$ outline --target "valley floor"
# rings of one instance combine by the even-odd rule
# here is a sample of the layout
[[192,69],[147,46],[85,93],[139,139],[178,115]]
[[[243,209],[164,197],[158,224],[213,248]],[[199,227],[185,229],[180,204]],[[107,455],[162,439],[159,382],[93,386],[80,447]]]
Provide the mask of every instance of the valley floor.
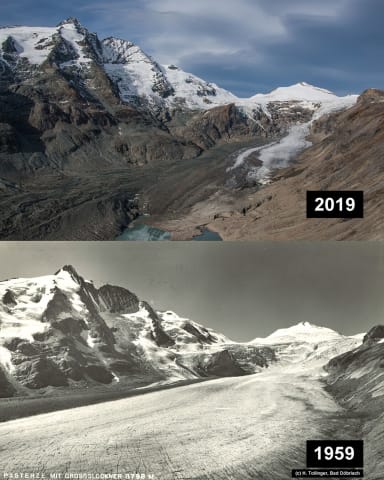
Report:
[[189,385],[124,399],[6,422],[0,425],[0,463],[2,472],[87,473],[153,474],[156,479],[168,480],[175,479],[289,479],[291,468],[304,468],[306,440],[312,439],[359,436],[357,420],[349,419],[344,410],[336,404],[323,387],[320,370],[314,370],[310,373],[281,366],[269,368],[260,374],[237,378],[227,378]]
[[[195,221],[187,224],[183,239],[190,239],[195,235],[200,234],[199,226],[212,220],[215,214],[230,210],[241,211],[246,204],[247,193],[242,192],[237,188],[224,186],[234,175],[226,171],[241,150],[265,143],[265,138],[249,141],[216,146],[197,158],[183,161],[176,159],[172,162],[168,162],[101,171],[67,173],[60,175],[37,175],[19,182],[13,188],[2,191],[0,177],[0,239],[5,240],[114,240],[133,219],[148,208],[151,214],[150,222],[167,222],[176,218],[180,225],[187,214],[197,204],[199,208],[202,202],[208,203],[209,211],[199,212]],[[217,195],[217,202],[212,201],[212,195]]]

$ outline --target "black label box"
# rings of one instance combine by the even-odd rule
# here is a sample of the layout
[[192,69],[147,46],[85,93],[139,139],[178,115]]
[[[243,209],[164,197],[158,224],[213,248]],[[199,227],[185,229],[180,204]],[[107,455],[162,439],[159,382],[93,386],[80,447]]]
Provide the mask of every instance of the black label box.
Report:
[[307,218],[364,218],[364,191],[307,191]]
[[324,441],[324,440],[315,441],[307,441],[307,468],[351,469],[363,468],[364,464],[364,458],[363,441],[361,440]]

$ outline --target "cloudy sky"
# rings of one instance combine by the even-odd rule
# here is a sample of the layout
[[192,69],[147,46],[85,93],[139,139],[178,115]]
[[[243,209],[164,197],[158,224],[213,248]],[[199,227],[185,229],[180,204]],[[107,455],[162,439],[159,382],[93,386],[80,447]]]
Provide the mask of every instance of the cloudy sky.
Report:
[[66,264],[72,264],[83,277],[94,280],[97,286],[108,283],[126,287],[161,310],[169,309],[223,333],[236,341],[248,341],[256,337],[268,335],[278,328],[286,327],[305,321],[335,329],[345,334],[354,334],[369,330],[372,326],[384,323],[384,243],[362,242],[112,242],[0,242],[0,278],[26,277],[52,274]]
[[384,88],[384,64],[382,60],[384,41],[384,30],[382,26],[384,15],[384,0],[155,0],[65,0],[14,0],[0,3],[0,24],[55,25],[61,20],[69,16],[75,16],[92,31],[98,32],[101,37],[113,35],[134,41],[161,63],[174,63],[186,70],[216,83],[240,96],[249,96],[259,92],[266,92],[278,86],[305,81],[334,91],[339,94],[359,93],[368,87]]

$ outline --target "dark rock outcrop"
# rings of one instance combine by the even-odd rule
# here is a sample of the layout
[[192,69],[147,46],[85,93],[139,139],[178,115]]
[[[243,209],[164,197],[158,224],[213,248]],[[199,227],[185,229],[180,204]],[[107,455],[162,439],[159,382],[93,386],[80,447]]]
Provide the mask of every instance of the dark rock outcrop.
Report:
[[53,322],[64,314],[65,315],[70,315],[72,311],[72,306],[68,298],[65,293],[64,293],[56,287],[54,293],[53,298],[48,302],[47,307],[44,313],[43,312],[42,320],[48,322]]
[[208,376],[226,377],[239,376],[248,374],[240,367],[232,354],[227,350],[223,350],[216,353],[212,354],[209,358],[207,362],[200,367],[204,372]]
[[113,313],[125,313],[127,314],[136,312],[139,308],[139,300],[137,296],[131,292],[121,287],[114,286],[110,285],[103,285],[98,291],[99,299],[104,302],[109,310]]
[[14,396],[16,392],[16,390],[8,379],[6,374],[0,365],[0,398],[6,398]]
[[14,295],[12,291],[10,290],[6,290],[6,293],[3,295],[2,300],[3,303],[9,306],[15,306],[17,303]]
[[25,361],[19,367],[17,371],[16,378],[25,386],[32,389],[38,389],[50,386],[56,387],[67,386],[68,382],[66,377],[55,362],[47,358],[42,357],[36,359]]
[[99,365],[87,365],[84,369],[85,374],[95,381],[103,384],[107,384],[111,383],[113,379],[113,375],[104,367]]
[[159,347],[169,347],[175,344],[175,342],[164,330],[161,325],[161,320],[151,306],[146,302],[141,302],[147,311],[152,322],[152,336],[154,340]]
[[384,339],[384,327],[383,325],[379,325],[374,327],[364,336],[363,342],[366,343],[373,343],[377,342],[382,339]]
[[210,333],[207,329],[203,328],[199,331],[195,326],[188,322],[186,322],[183,327],[184,330],[194,336],[199,343],[204,344],[211,344],[216,342],[217,340]]

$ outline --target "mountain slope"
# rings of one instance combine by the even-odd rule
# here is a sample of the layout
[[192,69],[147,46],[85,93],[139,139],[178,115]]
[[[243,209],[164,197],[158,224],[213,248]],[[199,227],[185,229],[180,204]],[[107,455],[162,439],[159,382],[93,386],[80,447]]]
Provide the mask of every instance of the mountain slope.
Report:
[[128,290],[117,286],[105,285],[97,289],[92,282],[83,279],[72,266],[65,266],[53,275],[27,279],[12,279],[0,282],[0,352],[2,395],[27,394],[35,389],[49,392],[49,387],[63,387],[77,389],[101,384],[114,386],[118,384],[130,386],[145,384],[170,382],[208,377],[235,376],[257,373],[275,363],[296,368],[299,364],[303,369],[320,368],[331,358],[351,350],[361,344],[361,337],[346,337],[328,328],[318,327],[307,322],[274,332],[269,337],[246,343],[233,342],[223,335],[169,311],[157,312],[147,303]]
[[363,344],[356,349],[333,358],[325,367],[328,372],[327,382],[329,391],[335,396],[343,407],[353,411],[357,417],[359,416],[364,420],[362,432],[364,436],[366,457],[365,462],[370,478],[374,480],[382,478],[384,469],[384,460],[381,447],[384,431],[384,416],[383,412],[384,404],[384,325],[372,328],[364,338]]
[[[89,168],[88,156],[90,147],[97,156],[92,158],[93,166],[122,165],[128,163],[143,163],[174,155],[184,158],[201,153],[201,145],[196,146],[188,125],[188,119],[197,110],[204,111],[234,103],[247,121],[248,130],[238,133],[233,125],[235,136],[255,134],[272,136],[283,132],[291,123],[307,121],[323,102],[335,101],[339,98],[307,84],[282,89],[285,94],[278,91],[241,100],[216,85],[207,82],[172,65],[162,66],[131,42],[110,37],[102,40],[82,26],[77,19],[70,18],[53,28],[17,27],[0,28],[0,63],[2,70],[0,86],[1,100],[7,105],[0,119],[5,125],[0,135],[6,137],[1,165],[3,174],[10,177],[13,170],[26,173],[43,167],[54,168]],[[147,141],[161,145],[161,158],[155,154],[155,148],[143,152],[141,139],[145,129]],[[13,110],[21,106],[25,109],[23,131],[13,120]],[[184,128],[180,129],[180,110],[188,115],[182,121]],[[24,145],[21,137],[28,133],[28,144]],[[12,142],[7,129],[17,138]],[[123,137],[133,137],[133,145]],[[23,158],[15,154],[25,153]],[[193,129],[198,128],[195,121]]]
[[65,266],[55,274],[31,279],[13,279],[0,282],[0,352],[1,378],[3,395],[25,394],[32,390],[52,387],[83,388],[87,385],[107,384],[136,385],[217,376],[236,376],[256,373],[276,362],[283,365],[300,366],[305,369],[321,367],[330,358],[350,350],[361,344],[361,337],[345,337],[329,329],[312,325],[307,322],[275,332],[266,338],[243,344],[234,342],[224,336],[170,311],[158,312],[131,292],[121,287],[105,285],[98,289],[90,282],[85,280],[70,266]]
[[[204,201],[212,206],[212,191],[218,198],[217,215],[226,214],[227,198],[234,211],[245,209],[244,200],[265,182],[257,176],[266,169],[268,178],[275,168],[286,166],[299,151],[309,145],[306,137],[315,118],[335,110],[344,110],[356,102],[357,96],[338,97],[330,92],[305,83],[279,88],[268,94],[259,94],[247,99],[242,99],[173,65],[161,65],[131,42],[111,37],[101,40],[72,17],[53,27],[0,27],[0,239],[54,239],[67,240],[114,239],[138,215],[143,213],[143,203],[154,205],[150,212],[162,222],[179,217],[198,209],[199,217],[191,230],[212,220],[204,211]],[[244,157],[240,168],[230,171],[235,153],[237,159]],[[243,154],[248,145],[255,156]],[[258,156],[257,152],[266,142],[268,146]],[[283,136],[286,140],[276,146],[277,141]],[[168,182],[179,187],[170,190]],[[280,162],[281,150],[285,160]]]
[[[209,228],[220,233],[224,239],[233,240],[238,239],[321,240],[378,240],[383,238],[382,220],[384,209],[384,164],[382,163],[384,139],[384,92],[377,90],[367,90],[359,99],[355,106],[342,112],[332,113],[316,120],[309,131],[313,145],[298,156],[293,165],[272,174],[271,184],[247,197],[247,215],[243,216],[241,211],[223,212],[223,218],[213,222],[208,219]],[[365,208],[364,219],[352,219],[347,221],[342,219],[306,219],[306,190],[363,190]]]
[[92,283],[85,280],[70,266],[66,266],[55,274],[31,279],[14,279],[0,282],[0,357],[2,390],[4,395],[28,393],[28,390],[56,387],[83,388],[88,385],[125,383],[131,385],[215,376],[243,375],[256,372],[274,360],[273,351],[267,347],[237,345],[222,335],[171,312],[158,313],[147,303],[128,290],[117,286],[105,285],[98,289]]

